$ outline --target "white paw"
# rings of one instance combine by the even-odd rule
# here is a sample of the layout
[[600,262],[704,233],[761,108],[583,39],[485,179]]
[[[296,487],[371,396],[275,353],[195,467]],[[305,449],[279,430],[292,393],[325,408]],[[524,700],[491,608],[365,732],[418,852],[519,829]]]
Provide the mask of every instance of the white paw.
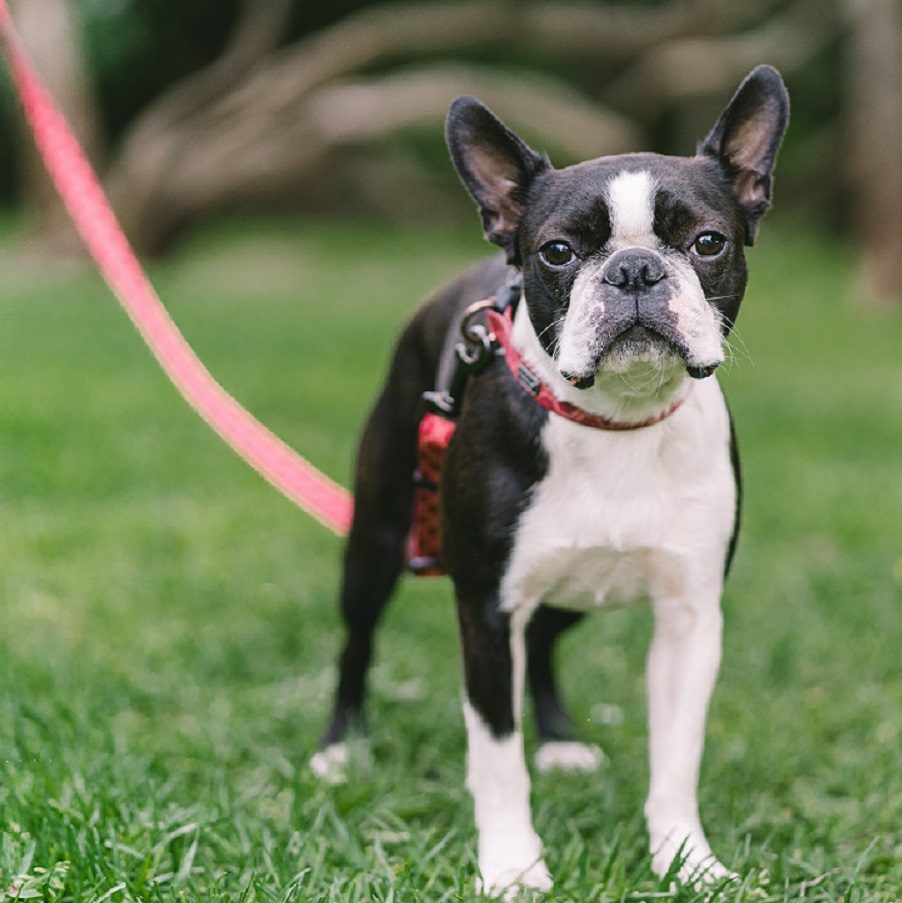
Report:
[[310,767],[316,776],[327,783],[334,784],[343,783],[347,777],[347,768],[350,756],[349,748],[347,743],[341,742],[332,744],[317,752],[310,760]]
[[547,868],[542,860],[540,859],[525,867],[509,867],[488,877],[483,871],[483,877],[477,883],[477,891],[507,901],[516,901],[526,890],[544,892],[551,890],[553,883]]
[[739,876],[721,864],[713,854],[700,861],[690,857],[684,860],[677,874],[679,881],[685,886],[701,891],[706,886],[714,885],[726,881],[738,880]]
[[479,850],[479,869],[480,877],[477,881],[477,891],[506,900],[515,900],[521,892],[526,890],[545,891],[552,889],[552,880],[542,857],[542,846],[540,838],[531,828],[519,831],[510,824],[505,832],[496,834],[491,840],[481,834]]
[[662,841],[652,845],[652,869],[659,878],[665,877],[676,859],[680,862],[676,875],[682,884],[700,889],[704,886],[738,878],[737,874],[728,869],[719,862],[712,852],[701,830],[691,828],[685,829],[673,828]]
[[539,772],[546,772],[556,770],[587,773],[596,771],[605,763],[606,758],[602,750],[594,744],[587,744],[576,741],[550,741],[540,744],[534,755],[534,765]]

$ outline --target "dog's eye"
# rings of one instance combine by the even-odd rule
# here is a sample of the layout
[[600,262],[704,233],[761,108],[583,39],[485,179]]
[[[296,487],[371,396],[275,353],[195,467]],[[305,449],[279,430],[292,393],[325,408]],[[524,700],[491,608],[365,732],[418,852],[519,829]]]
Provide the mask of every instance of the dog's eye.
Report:
[[543,262],[552,267],[561,267],[571,262],[574,258],[574,252],[568,243],[558,240],[548,242],[541,247],[539,251],[539,255]]
[[698,236],[693,246],[693,250],[697,255],[705,257],[711,257],[719,255],[725,248],[727,241],[725,237],[715,232],[705,232]]

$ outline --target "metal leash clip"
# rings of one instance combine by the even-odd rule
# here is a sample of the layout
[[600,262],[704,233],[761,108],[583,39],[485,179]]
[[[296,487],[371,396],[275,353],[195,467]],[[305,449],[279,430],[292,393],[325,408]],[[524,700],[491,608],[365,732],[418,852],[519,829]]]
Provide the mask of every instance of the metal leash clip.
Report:
[[455,353],[458,359],[466,368],[470,372],[478,372],[487,364],[493,352],[495,337],[483,323],[474,322],[476,317],[484,310],[495,308],[495,298],[491,297],[471,304],[465,311],[461,320],[460,329],[463,340],[455,344]]
[[452,418],[456,417],[460,409],[466,384],[470,375],[479,372],[485,368],[497,352],[497,337],[484,323],[476,322],[476,318],[486,310],[502,311],[517,302],[521,293],[521,285],[518,279],[506,284],[496,295],[476,302],[468,306],[461,317],[460,328],[462,339],[455,344],[454,351],[457,360],[448,385],[444,390],[427,392],[423,395],[427,408]]

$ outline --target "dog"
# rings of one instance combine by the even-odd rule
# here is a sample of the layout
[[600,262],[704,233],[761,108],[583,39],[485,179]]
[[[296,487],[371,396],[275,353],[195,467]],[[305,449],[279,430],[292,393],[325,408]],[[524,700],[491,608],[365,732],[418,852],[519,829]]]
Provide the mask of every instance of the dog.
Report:
[[587,611],[649,598],[655,625],[647,662],[651,780],[645,810],[654,872],[661,877],[673,866],[684,881],[719,881],[732,875],[713,855],[698,813],[697,788],[707,708],[721,658],[721,592],[736,543],[742,493],[733,424],[715,376],[746,287],[745,247],[753,243],[760,218],[771,204],[772,171],[788,120],[789,97],[777,70],[760,65],[747,76],[693,157],[675,157],[646,153],[606,156],[556,170],[473,97],[456,99],[447,116],[446,139],[455,168],[480,211],[485,237],[503,252],[471,269],[422,304],[400,337],[385,385],[362,434],[356,470],[354,519],[345,551],[341,603],[346,632],[332,720],[312,767],[323,774],[345,762],[348,730],[362,726],[366,678],[375,626],[406,561],[421,396],[447,376],[449,355],[462,318],[472,303],[515,287],[507,356],[496,355],[467,382],[440,479],[442,554],[456,593],[463,661],[468,787],[472,795],[478,838],[478,886],[487,893],[511,896],[525,888],[548,890],[552,883],[530,813],[530,786],[521,733],[521,698],[527,679],[535,702],[540,763],[593,768],[599,751],[575,740],[551,666],[555,640]]

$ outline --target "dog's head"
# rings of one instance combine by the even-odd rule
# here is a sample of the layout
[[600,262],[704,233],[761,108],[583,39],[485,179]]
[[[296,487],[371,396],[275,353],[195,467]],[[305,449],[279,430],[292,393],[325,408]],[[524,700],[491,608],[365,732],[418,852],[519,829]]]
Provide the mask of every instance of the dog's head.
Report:
[[624,373],[637,364],[661,370],[685,369],[696,378],[708,375],[724,360],[723,340],[734,323],[746,284],[745,246],[753,243],[759,218],[770,205],[772,171],[788,118],[788,95],[777,70],[761,65],[747,77],[693,158],[638,154],[604,157],[556,170],[474,98],[460,97],[450,108],[446,130],[448,146],[461,179],[480,209],[486,238],[504,249],[509,263],[521,268],[529,316],[542,348],[564,379],[580,389],[591,386],[599,372]]

